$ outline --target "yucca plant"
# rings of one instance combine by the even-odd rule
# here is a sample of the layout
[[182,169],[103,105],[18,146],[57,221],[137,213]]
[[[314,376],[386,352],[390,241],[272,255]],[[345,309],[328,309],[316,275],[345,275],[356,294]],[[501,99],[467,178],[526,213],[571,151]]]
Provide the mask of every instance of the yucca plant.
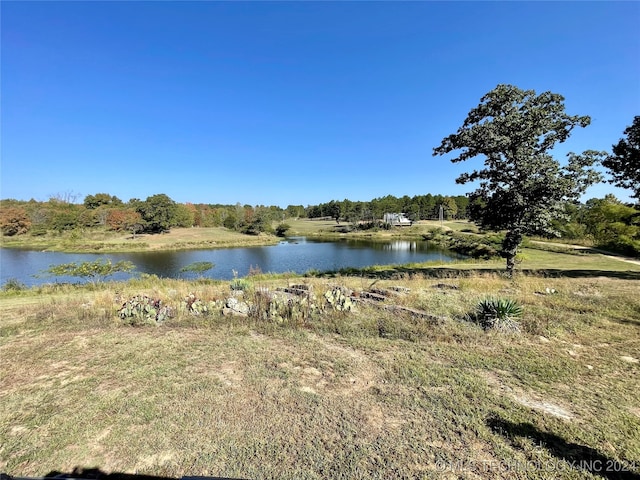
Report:
[[485,330],[491,328],[508,331],[520,332],[520,325],[515,319],[521,317],[523,312],[522,307],[514,300],[506,298],[498,298],[490,297],[480,301],[477,305],[475,315],[474,315],[476,322],[480,324]]
[[230,289],[233,291],[246,291],[250,289],[251,287],[251,282],[243,278],[234,278],[230,283]]

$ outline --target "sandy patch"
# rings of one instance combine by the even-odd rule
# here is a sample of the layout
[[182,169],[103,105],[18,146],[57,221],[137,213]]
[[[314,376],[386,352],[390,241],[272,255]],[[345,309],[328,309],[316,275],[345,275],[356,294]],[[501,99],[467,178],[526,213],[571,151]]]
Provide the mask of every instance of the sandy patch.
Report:
[[621,356],[620,359],[626,362],[635,364],[639,363],[639,360],[633,357],[629,356]]
[[505,371],[500,375],[496,372],[483,372],[483,376],[492,388],[501,395],[507,396],[517,403],[532,409],[536,410],[567,420],[572,420],[575,416],[567,408],[560,405],[551,399],[545,398],[534,392],[524,392],[520,389],[516,388],[512,388],[505,384],[501,376],[508,375]]

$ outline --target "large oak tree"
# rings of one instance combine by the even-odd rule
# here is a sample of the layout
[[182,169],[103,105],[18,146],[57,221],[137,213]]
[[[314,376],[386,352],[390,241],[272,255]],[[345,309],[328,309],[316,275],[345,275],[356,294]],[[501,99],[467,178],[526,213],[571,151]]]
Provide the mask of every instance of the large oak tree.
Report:
[[444,138],[440,146],[434,148],[434,156],[461,150],[458,156],[450,160],[455,163],[465,161],[480,156],[484,158],[484,168],[463,174],[455,181],[460,184],[472,182],[478,185],[477,189],[469,194],[470,202],[469,210],[470,218],[482,228],[496,231],[507,230],[501,249],[509,276],[513,273],[517,251],[525,234],[557,235],[552,226],[552,220],[564,215],[563,202],[577,199],[587,187],[600,179],[599,175],[589,167],[604,156],[603,152],[587,151],[580,155],[569,153],[567,165],[563,166],[550,154],[554,146],[565,141],[575,127],[586,127],[590,122],[589,116],[567,115],[563,96],[549,92],[538,94],[532,90],[523,90],[511,85],[499,85],[482,97],[478,106],[472,109],[457,132]]

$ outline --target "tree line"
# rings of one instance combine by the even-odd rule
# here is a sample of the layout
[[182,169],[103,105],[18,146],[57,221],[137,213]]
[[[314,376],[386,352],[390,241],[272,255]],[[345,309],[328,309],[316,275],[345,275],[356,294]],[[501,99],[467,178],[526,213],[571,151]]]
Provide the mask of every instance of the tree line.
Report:
[[365,222],[374,222],[383,218],[385,213],[404,213],[411,221],[439,219],[441,210],[444,219],[462,219],[467,218],[467,209],[469,205],[469,200],[465,195],[449,196],[427,194],[423,195],[397,197],[389,195],[368,201],[352,201],[348,199],[340,201],[335,200],[306,208],[306,214],[307,218],[331,218],[337,221],[344,221],[352,223]]
[[441,207],[445,218],[465,218],[468,200],[465,196],[424,195],[398,198],[391,195],[369,201],[334,200],[317,205],[290,205],[283,209],[279,206],[206,204],[178,203],[165,194],[156,194],[144,200],[133,198],[126,202],[109,193],[98,193],[85,196],[83,203],[74,203],[69,195],[55,195],[46,201],[5,199],[0,201],[0,229],[5,236],[29,234],[36,236],[52,232],[61,232],[82,229],[102,228],[110,231],[138,233],[161,233],[177,227],[222,227],[247,234],[271,233],[273,224],[292,218],[312,218],[329,217],[339,221],[354,222],[375,222],[382,219],[384,213],[397,212],[406,214],[412,220],[437,218]]
[[249,234],[253,234],[268,230],[272,222],[282,218],[284,210],[275,206],[265,206],[206,204],[178,203],[165,194],[158,194],[150,196],[144,200],[133,198],[126,202],[108,193],[99,193],[85,196],[83,203],[73,203],[55,196],[46,201],[5,199],[0,201],[0,229],[4,235],[11,236],[29,233],[36,236],[52,232],[59,232],[83,229],[104,229],[117,232],[146,233],[162,233],[178,227],[223,227]]

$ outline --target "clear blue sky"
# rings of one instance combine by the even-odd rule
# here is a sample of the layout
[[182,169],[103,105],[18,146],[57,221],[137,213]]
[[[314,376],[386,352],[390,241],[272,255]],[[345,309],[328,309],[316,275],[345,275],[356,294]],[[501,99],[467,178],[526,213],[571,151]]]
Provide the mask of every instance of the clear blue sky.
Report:
[[[270,2],[15,2],[1,1],[1,198],[46,200],[53,193],[72,192],[80,196],[104,192],[126,200],[164,193],[179,202],[265,205],[316,204],[334,199],[367,200],[384,195],[465,194],[470,188],[453,182],[460,173],[480,164],[480,160],[452,165],[447,158],[431,156],[443,137],[456,131],[481,96],[501,83],[565,95],[568,114],[591,115],[592,125],[573,134],[557,152],[563,160],[566,152],[610,148],[640,111],[640,2]],[[626,200],[628,193],[604,184],[590,189],[588,197],[613,193]]]

